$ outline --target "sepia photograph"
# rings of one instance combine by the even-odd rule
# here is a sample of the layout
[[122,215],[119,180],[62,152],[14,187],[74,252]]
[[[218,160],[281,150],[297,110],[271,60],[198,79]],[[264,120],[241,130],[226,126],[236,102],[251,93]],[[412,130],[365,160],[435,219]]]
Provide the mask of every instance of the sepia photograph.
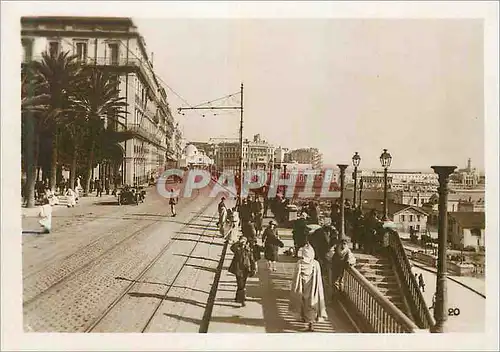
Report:
[[[343,341],[342,350],[375,348],[368,338],[385,336],[385,350],[398,348],[404,335],[423,345],[437,336],[466,340],[478,350],[498,348],[498,56],[484,34],[498,28],[498,4],[484,2],[467,15],[420,15],[418,11],[376,16],[377,2],[367,12],[339,14],[324,1],[325,12],[313,16],[297,11],[301,2],[269,5],[266,15],[240,14],[237,9],[249,9],[250,1],[216,4],[153,2],[109,2],[59,4],[18,7],[9,21],[9,44],[2,44],[2,51],[12,50],[14,66],[5,67],[2,57],[2,103],[11,99],[12,115],[2,108],[2,224],[2,253],[20,252],[8,266],[2,257],[2,276],[7,269],[20,289],[20,296],[2,283],[2,306],[9,305],[19,322],[19,340],[40,338],[55,345],[61,333],[121,333],[193,333],[194,338],[222,333],[248,334],[231,349],[248,349],[264,336],[277,342],[273,348],[294,351],[305,340],[330,351],[337,336],[358,336],[355,346]],[[107,349],[146,348],[133,338],[130,345],[106,343]],[[172,349],[163,343],[183,335],[152,335],[160,336],[158,349]],[[18,78],[14,85],[4,82],[6,69]],[[416,4],[400,2],[397,8],[409,10]],[[75,342],[65,350],[84,347]],[[356,5],[347,1],[338,8]]]

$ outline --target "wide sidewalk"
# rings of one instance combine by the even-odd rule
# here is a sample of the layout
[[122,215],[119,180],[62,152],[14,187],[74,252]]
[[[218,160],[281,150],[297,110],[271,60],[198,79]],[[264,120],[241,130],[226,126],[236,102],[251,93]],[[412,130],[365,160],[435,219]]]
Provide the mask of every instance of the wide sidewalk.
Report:
[[[289,313],[288,308],[290,287],[296,259],[284,255],[284,251],[293,245],[291,230],[279,228],[278,232],[285,245],[279,252],[279,259],[275,272],[269,271],[265,260],[261,259],[258,263],[258,271],[255,277],[249,278],[247,284],[247,299],[246,306],[242,307],[234,302],[236,287],[236,277],[227,271],[233,257],[232,252],[228,249],[220,279],[209,325],[208,332],[259,333],[305,332],[306,324],[299,321]],[[328,317],[326,321],[317,323],[314,331],[326,333],[352,333],[356,332],[339,305],[329,299],[329,295],[325,293]]]

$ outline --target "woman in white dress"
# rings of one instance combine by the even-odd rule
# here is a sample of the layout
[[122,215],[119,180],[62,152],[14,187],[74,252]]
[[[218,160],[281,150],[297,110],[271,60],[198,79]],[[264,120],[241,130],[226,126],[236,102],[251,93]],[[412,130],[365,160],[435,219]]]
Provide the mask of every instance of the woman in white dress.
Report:
[[41,217],[41,220],[39,220],[40,225],[44,228],[44,232],[46,233],[50,233],[51,229],[52,209],[52,207],[47,198],[44,202],[46,203],[40,207],[40,210],[39,217]]

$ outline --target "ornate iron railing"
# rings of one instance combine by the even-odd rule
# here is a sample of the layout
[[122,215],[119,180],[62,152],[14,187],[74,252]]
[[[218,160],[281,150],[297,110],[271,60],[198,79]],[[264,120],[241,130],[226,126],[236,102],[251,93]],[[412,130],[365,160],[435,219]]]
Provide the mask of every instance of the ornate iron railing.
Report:
[[363,318],[372,331],[378,333],[414,333],[419,327],[403,313],[391,302],[381,294],[379,290],[372,284],[355,268],[348,266],[344,272],[343,283],[341,286],[341,292],[358,311],[359,315]]
[[388,234],[389,236],[389,249],[396,268],[396,273],[398,276],[410,307],[413,317],[420,328],[429,328],[434,325],[434,320],[431,314],[423,296],[418,286],[417,280],[411,270],[412,266],[408,258],[399,236],[396,232],[392,232]]

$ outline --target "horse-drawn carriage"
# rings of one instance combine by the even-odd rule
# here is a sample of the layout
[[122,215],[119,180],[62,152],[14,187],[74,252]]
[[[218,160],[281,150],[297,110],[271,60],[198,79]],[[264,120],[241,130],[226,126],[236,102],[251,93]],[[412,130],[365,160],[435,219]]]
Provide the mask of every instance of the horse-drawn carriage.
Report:
[[146,192],[143,188],[138,186],[132,187],[126,185],[117,192],[118,203],[119,205],[126,204],[135,204],[137,205],[145,200],[145,196]]

